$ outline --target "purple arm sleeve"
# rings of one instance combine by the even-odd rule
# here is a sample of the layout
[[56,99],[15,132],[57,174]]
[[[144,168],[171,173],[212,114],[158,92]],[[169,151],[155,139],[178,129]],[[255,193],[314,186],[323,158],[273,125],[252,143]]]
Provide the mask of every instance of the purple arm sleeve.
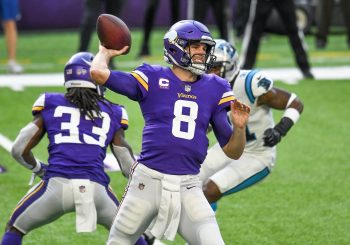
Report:
[[129,73],[125,72],[117,71],[111,71],[110,75],[105,84],[106,87],[115,92],[126,96],[132,100],[139,101],[142,97],[142,93],[139,88],[137,80]]
[[228,119],[227,114],[227,110],[223,109],[216,113],[215,113],[213,118],[212,119],[211,124],[213,128],[214,133],[221,147],[225,146],[229,140],[233,132],[233,128]]

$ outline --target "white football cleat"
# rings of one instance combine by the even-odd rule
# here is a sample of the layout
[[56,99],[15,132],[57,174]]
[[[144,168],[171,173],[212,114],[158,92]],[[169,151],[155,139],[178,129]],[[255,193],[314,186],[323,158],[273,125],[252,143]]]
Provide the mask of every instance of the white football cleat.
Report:
[[23,72],[23,67],[15,61],[14,60],[10,60],[8,63],[8,71],[11,73],[18,74]]

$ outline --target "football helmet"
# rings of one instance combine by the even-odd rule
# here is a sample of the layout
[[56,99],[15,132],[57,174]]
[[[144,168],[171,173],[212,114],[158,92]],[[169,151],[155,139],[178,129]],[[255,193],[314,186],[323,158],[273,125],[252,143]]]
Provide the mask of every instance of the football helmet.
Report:
[[[197,21],[193,20],[183,20],[174,24],[165,35],[163,40],[164,42],[164,57],[165,61],[171,64],[176,65],[188,70],[197,75],[201,75],[208,71],[212,67],[215,57],[213,54],[215,43],[207,27],[201,23]],[[196,42],[203,43],[207,45],[206,55],[204,63],[194,62],[192,60],[193,56],[185,49],[191,44]]]
[[228,42],[222,39],[214,39],[215,43],[216,41],[214,52],[215,57],[216,55],[216,61],[215,59],[213,67],[220,67],[220,76],[231,82],[239,72],[238,63],[238,53],[234,46],[232,45]]
[[66,64],[64,70],[64,85],[66,89],[75,87],[96,89],[99,95],[104,96],[106,88],[98,85],[91,79],[90,75],[90,71],[91,63],[94,57],[93,53],[85,52],[80,52],[73,55]]

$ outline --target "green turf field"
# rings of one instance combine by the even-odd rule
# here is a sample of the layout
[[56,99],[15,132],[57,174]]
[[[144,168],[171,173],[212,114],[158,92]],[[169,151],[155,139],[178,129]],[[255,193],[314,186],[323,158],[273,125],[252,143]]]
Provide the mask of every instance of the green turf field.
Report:
[[[60,72],[67,59],[73,53],[77,51],[78,45],[78,34],[77,30],[69,30],[71,31],[49,32],[22,32],[19,34],[18,47],[18,61],[23,64],[27,73],[38,73]],[[306,36],[306,43],[308,47],[310,59],[313,66],[327,66],[350,65],[350,51],[346,44],[346,34],[338,34],[330,36],[327,48],[321,51],[315,49],[314,37],[311,35]],[[268,35],[261,41],[261,51],[258,55],[258,60],[257,67],[291,67],[295,66],[294,57],[287,36]],[[132,45],[130,53],[126,56],[118,57],[118,68],[125,70],[129,70],[134,68],[143,60],[136,57],[141,47],[140,42],[142,34],[138,28],[132,31]],[[144,60],[150,63],[156,63],[163,62],[163,37],[166,30],[158,27],[151,35],[151,51],[153,56],[145,59]],[[0,54],[0,74],[6,73],[6,57],[5,48]],[[90,47],[91,52],[96,53],[98,49],[98,40],[96,34],[92,39]],[[213,27],[213,34],[214,38],[219,38],[217,33]],[[240,51],[241,43],[238,39],[236,46]],[[4,37],[0,34],[0,44],[4,43]]]
[[[272,174],[260,184],[236,194],[225,198],[220,202],[217,217],[226,244],[240,244],[244,245],[259,244],[312,244],[317,245],[350,244],[350,182],[348,176],[350,172],[350,150],[349,114],[350,102],[348,98],[350,90],[350,80],[324,81],[303,80],[297,85],[287,85],[276,81],[276,86],[295,92],[304,102],[305,108],[300,120],[278,146],[278,158],[276,166]],[[19,60],[24,63],[28,72],[60,72],[66,60],[77,48],[77,34],[72,32],[37,34],[27,33],[21,34]],[[0,133],[13,141],[21,127],[31,120],[31,106],[39,94],[45,91],[65,91],[61,86],[48,88],[27,88],[19,93],[6,88],[0,88]],[[25,237],[24,244],[30,245],[45,244],[55,245],[64,244],[90,245],[105,244],[108,233],[101,226],[94,234],[75,234],[75,217],[71,214],[63,217],[51,224],[34,231]],[[3,231],[8,218],[16,204],[28,189],[29,171],[14,161],[6,150],[0,147],[0,164],[8,168],[8,172],[0,175],[0,231]],[[344,35],[331,36],[329,47],[324,51],[315,51],[312,37],[307,37],[313,66],[333,66],[350,64],[350,52],[347,48]],[[259,57],[259,65],[265,67],[294,67],[294,61],[286,38],[271,35],[264,42]],[[141,132],[143,121],[137,104],[115,94],[109,93],[108,98],[115,102],[125,105],[129,114],[130,128],[125,135],[136,152],[140,151]],[[135,59],[139,47],[140,33],[136,30],[133,34],[134,45],[131,54],[121,58],[117,65],[123,69],[131,69],[141,61]],[[156,56],[147,58],[147,62],[161,63],[161,40],[163,33],[160,29],[152,37],[152,52]],[[126,181],[120,173],[110,173],[112,186],[120,199]],[[34,151],[35,156],[43,160],[47,159],[46,139]],[[166,244],[185,244],[178,237],[175,242]],[[5,63],[5,57],[0,55],[0,65]],[[275,117],[279,118],[282,113],[275,113]]]

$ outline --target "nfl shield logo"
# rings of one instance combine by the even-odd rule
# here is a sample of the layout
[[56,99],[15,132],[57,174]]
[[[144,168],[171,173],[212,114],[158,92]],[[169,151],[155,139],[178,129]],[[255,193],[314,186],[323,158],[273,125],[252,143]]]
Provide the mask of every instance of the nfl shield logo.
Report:
[[143,183],[139,183],[138,189],[139,188],[141,190],[143,190],[145,186]]
[[186,92],[190,92],[191,90],[191,86],[189,85],[185,85],[185,90]]
[[82,194],[83,193],[86,191],[86,187],[82,185],[80,187],[79,185],[79,190]]

